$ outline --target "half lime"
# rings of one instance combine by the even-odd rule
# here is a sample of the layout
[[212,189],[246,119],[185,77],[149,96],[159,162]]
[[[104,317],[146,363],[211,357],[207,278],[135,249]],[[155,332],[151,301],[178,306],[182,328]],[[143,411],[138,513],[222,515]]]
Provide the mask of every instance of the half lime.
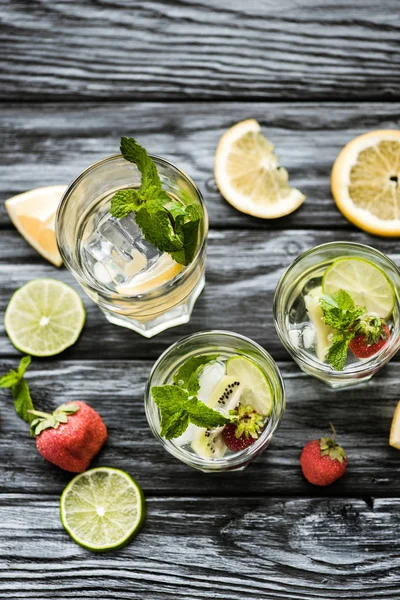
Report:
[[138,531],[144,520],[145,516],[144,497],[141,489],[131,476],[124,471],[108,467],[99,467],[87,471],[76,476],[66,487],[61,497],[60,504],[60,515],[63,526],[76,543],[92,551],[99,552],[119,549],[131,540]]
[[332,294],[341,289],[348,292],[357,306],[365,307],[368,312],[377,313],[380,318],[385,319],[393,312],[395,301],[395,291],[392,283],[381,269],[371,262],[365,259],[356,257],[345,257],[337,260],[325,271],[323,278],[322,285],[323,293],[328,294]]
[[227,375],[235,377],[243,386],[243,391],[240,398],[240,403],[244,405],[251,404],[255,411],[265,416],[269,416],[273,408],[273,391],[270,383],[263,371],[255,362],[246,357],[237,355],[230,358],[226,364],[226,371]]
[[85,310],[81,299],[77,292],[63,282],[52,279],[35,279],[24,285],[15,292],[7,307],[5,315],[5,329],[13,345],[22,352],[35,356],[52,356],[61,352],[76,342],[85,322]]

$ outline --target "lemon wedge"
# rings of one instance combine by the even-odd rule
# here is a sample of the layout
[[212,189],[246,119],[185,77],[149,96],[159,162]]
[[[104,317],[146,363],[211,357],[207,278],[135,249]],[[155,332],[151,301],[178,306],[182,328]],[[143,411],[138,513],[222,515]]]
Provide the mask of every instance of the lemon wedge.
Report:
[[185,267],[175,262],[169,254],[164,253],[153,267],[140,273],[133,278],[133,280],[126,284],[121,284],[116,287],[116,290],[119,294],[127,296],[142,294],[157,288],[171,280]]
[[400,402],[399,402],[394,413],[392,422],[391,426],[389,442],[390,446],[400,450]]
[[14,196],[5,201],[5,205],[10,218],[16,228],[29,244],[47,260],[57,266],[61,266],[62,260],[57,247],[55,232],[55,217],[58,206],[62,196],[66,189],[65,185],[56,185],[33,189],[24,193]]
[[339,209],[347,219],[360,228],[370,233],[383,236],[393,237],[400,236],[400,130],[377,130],[357,137],[347,144],[340,152],[332,168],[331,179],[332,194]]
[[238,123],[228,130],[220,139],[215,156],[215,177],[217,185],[223,197],[238,210],[256,217],[268,219],[281,217],[294,211],[303,203],[305,196],[298,190],[289,186],[288,179],[288,173],[285,168],[279,166],[277,158],[273,152],[274,148],[273,144],[262,135],[259,123],[252,118]]

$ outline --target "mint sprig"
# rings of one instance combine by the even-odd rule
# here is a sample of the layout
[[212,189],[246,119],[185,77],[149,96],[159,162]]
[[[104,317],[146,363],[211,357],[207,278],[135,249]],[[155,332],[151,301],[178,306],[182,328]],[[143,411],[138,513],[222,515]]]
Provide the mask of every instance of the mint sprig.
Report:
[[122,137],[120,146],[121,152],[125,159],[135,164],[141,174],[141,186],[137,189],[118,190],[112,198],[110,212],[114,218],[123,218],[132,212],[136,212],[135,219],[142,232],[144,238],[161,252],[169,253],[176,262],[185,266],[193,260],[197,250],[199,234],[203,217],[202,212],[196,204],[184,205],[170,197],[166,191],[162,189],[162,184],[155,164],[149,156],[146,150],[132,138]]
[[354,329],[354,325],[360,317],[367,312],[365,308],[356,306],[351,296],[345,290],[341,289],[330,295],[322,295],[319,302],[322,309],[324,322],[336,330],[326,356],[328,361],[335,370],[339,371],[343,370],[346,361],[349,344],[356,334]]
[[211,428],[226,425],[231,421],[218,412],[210,408],[187,391],[176,385],[153,386],[151,390],[153,398],[160,410],[161,420],[161,436],[169,440],[178,437],[184,433],[190,422],[202,428]]
[[27,423],[31,423],[35,418],[29,411],[34,409],[33,403],[30,394],[29,387],[24,377],[25,372],[31,362],[31,356],[24,356],[21,360],[17,370],[12,369],[6,374],[0,378],[0,388],[11,388],[12,396],[16,413]]

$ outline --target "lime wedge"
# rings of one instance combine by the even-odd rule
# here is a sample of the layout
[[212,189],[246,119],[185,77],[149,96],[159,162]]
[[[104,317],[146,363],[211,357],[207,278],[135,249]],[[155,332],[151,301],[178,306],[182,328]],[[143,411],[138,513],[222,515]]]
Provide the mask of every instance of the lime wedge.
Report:
[[5,329],[13,345],[22,352],[35,356],[51,356],[59,353],[76,342],[82,330],[85,320],[85,309],[78,293],[65,283],[51,279],[37,279],[29,282],[17,290],[11,298],[5,313]]
[[227,375],[235,377],[243,386],[243,391],[240,398],[240,403],[244,405],[251,404],[255,411],[267,417],[272,412],[273,406],[273,392],[271,384],[262,370],[256,363],[246,357],[240,356],[234,356],[226,362],[226,371]]
[[337,259],[324,273],[322,284],[322,289],[325,294],[332,294],[342,289],[348,292],[357,306],[365,307],[367,311],[377,313],[382,319],[386,319],[393,312],[395,301],[395,293],[393,285],[382,270],[371,262],[361,258],[354,258],[350,257]]
[[98,552],[118,549],[128,543],[142,524],[145,517],[144,498],[141,489],[131,476],[123,471],[108,467],[99,467],[87,471],[73,478],[62,493],[60,504],[60,515],[63,526],[76,543],[90,550]]

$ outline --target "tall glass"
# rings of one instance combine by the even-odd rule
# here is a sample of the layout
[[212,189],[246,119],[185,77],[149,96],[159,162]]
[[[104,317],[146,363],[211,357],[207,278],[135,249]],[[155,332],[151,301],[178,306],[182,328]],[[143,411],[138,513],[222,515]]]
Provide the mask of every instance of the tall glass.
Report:
[[[393,261],[376,249],[362,244],[346,242],[332,242],[315,247],[303,253],[293,262],[282,276],[275,291],[273,310],[276,330],[284,346],[304,372],[323,381],[333,388],[346,387],[367,381],[384,365],[391,359],[400,347],[400,305],[399,301],[400,287],[400,271]],[[336,371],[326,362],[319,360],[315,353],[307,349],[308,324],[302,329],[298,316],[306,312],[304,298],[313,286],[318,285],[327,269],[336,259],[345,258],[360,258],[371,263],[383,271],[392,283],[395,296],[394,310],[390,318],[390,338],[381,351],[369,358],[361,360],[355,359],[344,367],[343,371]]]
[[111,323],[129,328],[146,337],[151,337],[168,328],[188,322],[195,302],[205,285],[204,275],[208,224],[207,211],[200,191],[191,179],[181,170],[163,158],[150,156],[156,165],[163,187],[171,197],[185,204],[195,204],[201,209],[203,216],[196,254],[191,263],[170,279],[147,291],[135,293],[134,286],[131,291],[119,292],[108,288],[82,261],[82,246],[85,242],[88,223],[95,218],[99,211],[107,207],[112,196],[118,190],[129,188],[139,188],[141,181],[141,176],[135,164],[128,162],[120,155],[114,155],[103,159],[89,167],[72,182],[66,191],[59,206],[56,219],[56,233],[58,245],[63,261],[87,294],[99,307]]
[[[148,380],[145,392],[145,409],[148,422],[155,437],[170,454],[190,466],[205,472],[217,472],[243,469],[268,446],[280,423],[284,413],[286,400],[283,381],[277,366],[271,356],[263,348],[253,341],[241,335],[227,331],[214,330],[199,332],[178,341],[163,353],[154,365]],[[220,458],[204,459],[189,449],[177,445],[174,440],[167,440],[160,435],[160,419],[159,410],[152,397],[151,390],[153,386],[161,386],[172,382],[174,373],[191,357],[216,354],[224,360],[237,355],[246,357],[255,362],[269,380],[273,398],[273,406],[271,415],[260,435],[253,444],[241,451],[228,453]]]

